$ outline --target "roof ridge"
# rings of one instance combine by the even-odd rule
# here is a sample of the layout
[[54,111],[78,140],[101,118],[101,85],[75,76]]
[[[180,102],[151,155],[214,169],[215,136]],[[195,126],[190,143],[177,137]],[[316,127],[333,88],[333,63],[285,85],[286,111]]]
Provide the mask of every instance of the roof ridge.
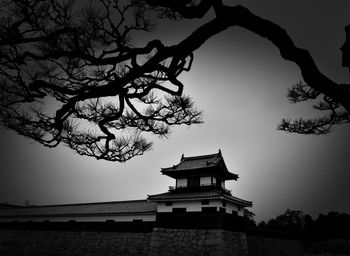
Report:
[[183,160],[189,159],[187,160],[199,159],[211,157],[213,158],[219,156],[219,153],[215,153],[213,154],[202,155],[196,156],[185,156],[184,155]]
[[[78,203],[60,204],[55,204],[41,205],[37,205],[23,206],[19,208],[22,208],[26,209],[31,208],[36,208],[53,207],[72,206],[92,205],[106,204],[127,203],[136,202],[140,202],[144,201],[147,202],[147,199],[138,199],[134,200],[130,200],[114,201],[94,202],[82,203]],[[3,210],[2,208],[1,210]]]

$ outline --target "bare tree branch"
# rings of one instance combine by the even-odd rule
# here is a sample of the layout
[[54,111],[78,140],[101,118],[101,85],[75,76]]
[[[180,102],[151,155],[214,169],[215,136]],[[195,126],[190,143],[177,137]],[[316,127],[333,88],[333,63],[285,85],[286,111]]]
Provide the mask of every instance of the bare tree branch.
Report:
[[[293,87],[288,94],[288,98],[293,102],[304,101],[308,99],[314,99],[321,94],[331,98],[333,102],[336,102],[341,105],[342,110],[336,111],[333,109],[331,114],[321,118],[304,120],[299,118],[293,122],[289,119],[283,119],[278,129],[290,132],[294,132],[306,134],[324,134],[330,131],[330,127],[336,124],[341,124],[348,123],[350,110],[350,85],[346,84],[339,84],[330,79],[319,70],[313,58],[307,50],[297,47],[286,31],[278,25],[255,15],[246,8],[242,6],[224,6],[221,0],[209,0],[195,1],[196,5],[192,5],[193,1],[187,1],[175,3],[171,1],[161,0],[146,0],[146,2],[163,6],[167,8],[172,8],[177,11],[186,18],[192,18],[203,17],[203,9],[206,13],[212,6],[216,14],[216,18],[199,28],[190,36],[177,46],[183,45],[185,49],[189,49],[193,51],[200,47],[207,39],[224,30],[230,27],[237,26],[244,28],[272,42],[280,51],[282,58],[293,62],[300,68],[306,87]],[[343,67],[349,67],[350,49],[349,47],[350,25],[346,26],[346,39],[344,44],[341,48],[343,54]],[[303,90],[308,86],[309,90]]]
[[[152,145],[141,134],[146,133],[167,138],[173,125],[190,125],[202,122],[201,112],[195,108],[192,100],[183,94],[184,85],[179,78],[184,71],[190,71],[193,61],[193,52],[203,45],[208,39],[231,27],[240,26],[272,42],[280,51],[282,58],[293,62],[300,68],[304,82],[295,85],[287,92],[290,102],[315,101],[314,108],[327,114],[320,118],[305,120],[284,119],[277,129],[306,134],[326,134],[334,124],[349,123],[350,95],[349,85],[336,83],[322,73],[307,50],[297,47],[284,29],[270,21],[257,16],[242,6],[225,6],[221,0],[180,0],[176,1],[160,0],[126,1],[118,0],[70,1],[62,0],[0,0],[1,6],[7,7],[0,9],[0,124],[49,147],[54,147],[62,143],[73,149],[79,154],[107,160],[123,162],[148,150]],[[160,40],[152,40],[142,47],[132,46],[133,36],[138,31],[152,32],[160,19],[202,18],[212,8],[216,16],[175,45],[165,46]],[[343,53],[343,66],[348,68],[349,47],[348,28],[345,42],[341,49]]]
[[[146,132],[161,136],[168,136],[171,125],[190,124],[201,122],[201,112],[196,110],[190,98],[182,96],[183,85],[177,78],[183,71],[190,70],[186,66],[187,56],[172,56],[159,40],[150,41],[145,47],[132,47],[130,43],[133,31],[151,31],[162,11],[160,8],[150,8],[136,1],[85,1],[86,8],[74,8],[74,1],[54,1],[50,0],[34,1],[6,1],[8,10],[2,13],[0,43],[1,50],[0,63],[0,73],[2,77],[0,109],[1,125],[33,139],[49,147],[54,147],[61,143],[65,144],[80,154],[106,160],[123,162],[149,149],[152,145],[140,134]],[[145,100],[152,94],[153,101]],[[161,84],[168,81],[169,85]]]

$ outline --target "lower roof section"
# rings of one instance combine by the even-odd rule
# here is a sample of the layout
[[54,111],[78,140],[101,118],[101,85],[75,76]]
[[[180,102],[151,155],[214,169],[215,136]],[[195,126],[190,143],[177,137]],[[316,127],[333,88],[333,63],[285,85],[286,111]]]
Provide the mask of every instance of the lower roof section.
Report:
[[219,190],[210,190],[208,191],[201,191],[181,192],[175,191],[153,195],[149,195],[147,200],[114,201],[110,202],[90,203],[55,205],[21,207],[6,208],[0,209],[0,219],[23,218],[38,218],[42,217],[55,218],[74,216],[86,217],[97,216],[138,216],[157,215],[157,203],[171,201],[192,201],[208,199],[223,199],[231,202],[237,205],[245,206],[247,207],[252,206],[252,202],[241,199],[227,194]]
[[73,204],[57,205],[35,206],[15,208],[0,209],[0,217],[23,216],[58,216],[91,215],[103,215],[120,214],[124,215],[129,214],[155,214],[157,208],[155,202],[150,202],[146,200],[132,200],[128,201],[117,201],[111,202],[89,203]]
[[221,190],[211,190],[207,191],[189,192],[184,192],[172,191],[164,193],[152,195],[148,195],[148,200],[151,202],[164,202],[185,201],[204,200],[209,199],[207,200],[214,199],[224,199],[231,202],[242,206],[251,207],[253,202],[249,201],[248,201],[229,195]]

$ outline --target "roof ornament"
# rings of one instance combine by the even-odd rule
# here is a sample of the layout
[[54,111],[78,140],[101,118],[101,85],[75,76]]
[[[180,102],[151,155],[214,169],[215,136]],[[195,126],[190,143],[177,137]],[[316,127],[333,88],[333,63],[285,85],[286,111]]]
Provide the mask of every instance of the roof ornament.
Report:
[[182,152],[181,160],[185,159],[184,158],[184,154]]

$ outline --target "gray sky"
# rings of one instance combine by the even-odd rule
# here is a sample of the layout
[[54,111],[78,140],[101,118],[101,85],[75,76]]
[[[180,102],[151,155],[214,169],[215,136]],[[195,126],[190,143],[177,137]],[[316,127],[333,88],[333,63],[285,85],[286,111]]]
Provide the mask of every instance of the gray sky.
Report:
[[[282,60],[277,49],[269,42],[239,28],[232,28],[211,39],[196,52],[192,70],[181,77],[185,87],[185,93],[193,97],[197,106],[204,111],[204,124],[190,127],[176,127],[169,139],[152,138],[154,142],[153,150],[124,164],[106,162],[80,156],[65,147],[47,149],[9,131],[1,131],[1,143],[0,202],[23,204],[26,199],[33,204],[52,204],[141,199],[150,194],[166,192],[169,185],[174,185],[174,180],[160,174],[160,168],[170,166],[179,162],[182,152],[187,156],[214,153],[221,149],[229,170],[240,175],[238,181],[226,183],[234,195],[253,202],[257,221],[273,218],[288,208],[303,211],[309,214],[327,213],[332,210],[350,213],[350,157],[350,125],[334,128],[334,132],[326,136],[308,136],[288,134],[276,130],[276,126],[283,117],[306,117],[314,115],[309,104],[289,104],[285,95],[289,86],[301,80],[300,72],[293,63]],[[349,82],[349,74],[341,65],[340,47],[344,41],[344,26],[350,23],[348,12],[350,4],[349,0],[337,0],[331,6],[329,1],[310,1],[246,0],[233,2],[250,8],[255,13],[279,24],[286,29],[298,46],[309,49],[322,72],[337,82]],[[198,24],[198,20],[173,24],[164,23],[149,39],[160,38],[169,43],[176,43],[188,35]]]

